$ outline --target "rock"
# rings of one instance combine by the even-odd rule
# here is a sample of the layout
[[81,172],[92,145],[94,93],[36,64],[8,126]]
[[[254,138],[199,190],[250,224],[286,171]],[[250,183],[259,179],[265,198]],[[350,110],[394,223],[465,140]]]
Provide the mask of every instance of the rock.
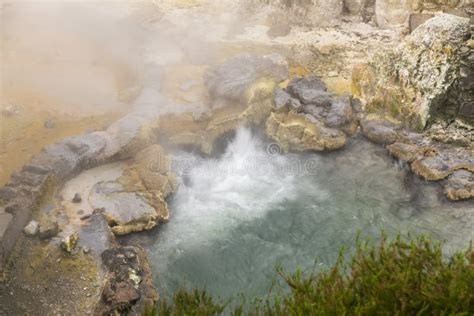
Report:
[[29,163],[30,164],[26,164],[22,169],[22,171],[40,175],[45,175],[51,172],[51,168],[49,166],[45,165],[36,165]]
[[128,191],[132,191],[155,192],[165,198],[176,191],[177,187],[177,181],[174,175],[171,171],[171,159],[160,145],[153,145],[139,152],[134,159],[134,164],[127,167],[119,181]]
[[377,0],[375,3],[375,12],[377,25],[382,28],[389,28],[405,24],[407,21],[411,10],[410,5],[410,0],[399,0],[395,1],[391,0]]
[[[289,94],[284,91],[276,91],[275,102],[277,106],[277,113],[273,113],[266,121],[266,134],[280,145],[285,153],[291,150],[300,151],[314,150],[318,151],[339,149],[345,145],[347,140],[346,134],[351,135],[355,134],[358,128],[358,124],[354,119],[354,114],[351,98],[346,96],[334,97],[326,91],[326,85],[319,77],[312,75],[305,77],[297,77],[290,82],[287,89]],[[302,102],[297,107],[289,106],[294,99]]]
[[302,106],[299,100],[292,97],[289,93],[282,89],[278,87],[274,90],[274,95],[275,107],[277,111],[282,110],[286,110],[291,109],[297,112],[299,112],[302,110]]
[[81,193],[75,193],[75,194],[72,200],[73,203],[81,203],[82,199],[81,195],[79,194]]
[[89,197],[89,201],[92,207],[97,209],[101,208],[105,209],[103,213],[113,233],[117,235],[121,235],[151,229],[161,222],[167,221],[169,216],[168,206],[159,192],[128,192],[119,182],[99,182],[93,188]]
[[396,50],[377,54],[368,65],[357,67],[353,73],[353,83],[355,96],[360,98],[365,105],[365,110],[394,118],[402,122],[413,129],[421,131],[437,119],[448,122],[464,114],[460,109],[471,106],[474,101],[472,90],[474,83],[472,72],[465,72],[461,71],[465,65],[472,70],[474,61],[470,59],[468,53],[464,54],[462,48],[467,46],[471,33],[469,26],[469,19],[463,18],[448,14],[440,14],[430,19],[416,29],[413,33],[406,37]]
[[11,221],[13,217],[11,214],[5,213],[0,211],[0,239],[1,241],[3,237],[5,232],[9,226]]
[[[36,170],[33,174],[41,175],[43,174],[54,175],[55,180],[68,178],[78,170],[86,167],[95,165],[99,158],[99,156],[105,148],[106,144],[106,139],[99,133],[91,133],[91,134],[69,137],[62,140],[56,143],[46,146],[43,151],[32,159],[29,165]],[[37,172],[41,169],[44,169],[40,172]]]
[[411,169],[418,175],[427,180],[433,181],[445,179],[455,171],[457,170],[464,169],[474,172],[474,158],[469,151],[450,149],[452,150],[446,150],[434,156],[422,158],[415,161],[411,165]]
[[364,7],[366,0],[345,0],[344,2],[344,6],[347,11],[352,15],[360,15]]
[[410,33],[412,33],[416,28],[430,19],[435,16],[433,14],[419,13],[411,13],[409,19],[409,25]]
[[275,107],[278,111],[279,110],[285,107],[289,104],[291,97],[286,91],[278,87],[274,90],[274,97]]
[[[157,141],[156,131],[158,128],[158,124],[159,120],[133,113],[132,112],[107,128],[105,135],[100,134],[108,140],[104,152],[100,155],[104,158],[117,157],[123,159],[125,159],[133,157],[135,153]],[[96,132],[96,134],[101,132]]]
[[434,122],[430,127],[424,134],[432,140],[448,144],[452,144],[457,146],[468,147],[474,143],[474,130],[469,125],[462,122],[462,121],[458,119],[454,121],[449,123],[445,122]]
[[284,1],[280,0],[267,0],[263,1],[244,1],[242,3],[248,6],[247,10],[255,11],[257,10],[265,12],[269,11],[276,16],[272,18],[271,25],[275,24],[279,21],[287,22],[292,25],[319,26],[331,24],[332,21],[342,15],[344,7],[344,0],[310,0],[300,1],[288,0]]
[[290,113],[272,113],[266,123],[266,135],[279,144],[283,152],[296,151],[313,151],[334,150],[343,147],[346,143],[346,135],[342,132],[336,129],[327,128],[315,119],[313,121],[301,114]]
[[474,197],[474,173],[466,170],[459,170],[454,172],[448,179],[445,185],[445,192],[448,198],[453,201],[464,200],[469,199]]
[[304,104],[310,104],[318,106],[330,106],[331,102],[331,95],[327,92],[327,88],[323,81],[318,77],[314,75],[312,75],[305,77],[298,77],[292,80],[288,85],[288,92],[294,97],[300,100]]
[[261,79],[251,85],[246,91],[246,107],[242,108],[233,106],[216,110],[213,116],[202,135],[201,151],[209,155],[213,153],[215,143],[221,138],[240,127],[245,126],[258,126],[265,122],[273,109],[273,93],[277,83],[273,80]]
[[80,220],[84,221],[89,219],[91,216],[91,214],[85,214],[87,215],[82,215],[80,218]]
[[0,200],[4,202],[2,203],[5,204],[9,201],[13,199],[14,199],[17,194],[16,189],[10,185],[3,186],[5,187],[0,188]]
[[62,249],[67,252],[70,253],[74,250],[77,244],[79,237],[79,236],[76,231],[73,233],[67,236],[62,239],[60,244]]
[[340,127],[349,123],[353,120],[353,112],[350,99],[349,97],[337,97],[332,100],[331,105],[324,122],[328,127]]
[[48,129],[56,128],[55,127],[56,125],[52,119],[48,119],[44,122],[43,126]]
[[275,95],[276,81],[261,79],[249,85],[245,93],[245,102],[227,104],[225,101],[222,106],[212,109],[209,116],[204,120],[196,120],[191,112],[185,113],[166,115],[160,116],[158,133],[161,139],[168,140],[169,145],[193,147],[200,150],[205,154],[210,155],[215,151],[214,144],[234,131],[238,128],[244,126],[258,126],[264,122],[275,108],[274,99]]
[[310,2],[307,1],[306,3],[311,3],[311,5],[306,16],[308,20],[313,21],[318,21],[318,23],[324,24],[326,21],[329,22],[333,19],[340,16],[343,12],[344,6],[344,0],[314,0]]
[[97,304],[94,310],[94,315],[112,315],[119,314],[126,310],[128,315],[143,315],[147,310],[151,309],[158,299],[158,295],[153,285],[152,275],[146,255],[145,251],[141,248],[136,246],[130,246],[124,247],[120,246],[105,250],[102,254],[102,261],[106,270],[105,283],[101,291],[100,300]]
[[46,175],[42,174],[37,174],[26,171],[22,171],[20,172],[15,172],[11,175],[10,184],[14,186],[35,187],[39,187],[46,181],[47,177]]
[[57,221],[53,220],[49,220],[45,222],[47,223],[42,223],[40,224],[38,234],[39,238],[44,240],[49,239],[54,237],[58,234],[59,230],[59,226]]
[[1,110],[2,115],[6,117],[14,116],[15,115],[19,114],[21,110],[21,106],[15,105],[9,105],[7,106]]
[[435,156],[437,152],[434,148],[428,147],[421,147],[417,145],[413,144],[409,144],[400,142],[396,142],[387,146],[387,149],[391,155],[400,160],[406,162],[411,163],[414,161],[423,157],[431,157]]
[[[7,231],[13,225],[11,225],[13,218],[11,214],[3,212],[2,208],[0,210],[0,266],[0,273],[2,273],[5,262],[6,263],[7,259],[12,247],[16,240],[17,239],[11,240],[11,234],[8,234]],[[7,247],[4,247],[6,243]]]
[[33,220],[29,222],[27,226],[25,226],[24,231],[24,233],[28,236],[34,236],[38,233],[39,229],[39,223],[36,221]]
[[438,157],[431,157],[427,158],[423,158],[416,161],[412,163],[411,167],[414,172],[418,175],[422,177],[427,180],[434,181],[443,179],[450,175],[452,172],[447,164],[443,160]]
[[95,256],[100,257],[103,251],[114,246],[115,242],[115,237],[110,228],[104,214],[96,212],[89,216],[89,220],[87,224],[83,225],[79,233],[81,246],[89,248]]
[[[362,7],[360,15],[363,22],[367,23],[371,23],[375,24],[375,4],[376,0],[365,0],[362,6]],[[350,1],[352,0],[347,0]]]
[[267,32],[267,35],[271,38],[282,37],[287,35],[291,32],[291,28],[290,24],[286,21],[279,21],[279,23],[275,23],[271,25]]
[[379,144],[392,144],[398,139],[397,126],[389,121],[382,119],[363,119],[361,122],[362,131],[364,136],[373,142]]
[[211,68],[206,75],[205,82],[211,96],[215,100],[221,99],[230,101],[241,102],[246,102],[247,98],[245,94],[250,86],[262,78],[270,79],[276,82],[284,81],[288,76],[288,65],[282,56],[276,54],[261,56],[252,55],[248,54],[244,54],[230,59],[218,66]]

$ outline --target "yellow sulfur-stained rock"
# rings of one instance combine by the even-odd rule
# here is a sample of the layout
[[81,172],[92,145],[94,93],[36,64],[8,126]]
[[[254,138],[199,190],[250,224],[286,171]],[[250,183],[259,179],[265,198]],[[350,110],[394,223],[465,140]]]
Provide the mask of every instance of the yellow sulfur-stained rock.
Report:
[[400,160],[411,163],[420,158],[425,157],[431,157],[435,156],[437,152],[436,149],[429,147],[424,147],[413,144],[398,142],[392,144],[387,146],[387,149],[391,155]]
[[449,199],[455,201],[469,199],[474,197],[474,173],[466,170],[457,170],[449,177],[445,186],[445,193]]
[[347,138],[344,133],[336,129],[327,128],[317,121],[312,121],[304,115],[290,112],[288,113],[272,113],[266,123],[266,134],[272,139],[279,144],[283,152],[296,151],[314,151],[333,150],[341,148],[346,144]]

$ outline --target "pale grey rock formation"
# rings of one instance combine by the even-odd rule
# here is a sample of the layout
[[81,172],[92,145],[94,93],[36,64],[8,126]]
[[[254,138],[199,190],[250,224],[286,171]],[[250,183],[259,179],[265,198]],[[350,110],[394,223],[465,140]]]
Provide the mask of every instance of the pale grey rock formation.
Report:
[[234,57],[219,65],[210,69],[206,75],[205,82],[210,94],[213,99],[220,99],[238,102],[245,102],[245,93],[249,87],[261,78],[271,79],[277,82],[285,80],[288,75],[288,66],[283,57],[277,54],[262,56],[246,54]]
[[469,19],[447,14],[440,14],[418,27],[411,35],[407,36],[395,51],[380,54],[366,67],[354,73],[354,84],[357,96],[363,100],[367,111],[389,116],[402,121],[414,129],[421,130],[430,125],[433,120],[438,119],[449,121],[459,117],[471,119],[474,105],[474,97],[472,91],[474,79],[472,70],[473,66],[473,60],[470,56],[472,49],[471,31],[469,25]]
[[89,202],[94,209],[101,209],[113,233],[117,235],[121,235],[150,229],[156,226],[159,222],[166,221],[169,216],[165,201],[160,196],[156,196],[153,200],[155,204],[151,206],[150,199],[145,192],[128,192],[119,182],[100,182],[95,185],[90,194],[89,198]]
[[27,236],[34,236],[38,233],[39,229],[39,223],[36,221],[33,220],[29,222],[27,226],[25,226],[24,231]]

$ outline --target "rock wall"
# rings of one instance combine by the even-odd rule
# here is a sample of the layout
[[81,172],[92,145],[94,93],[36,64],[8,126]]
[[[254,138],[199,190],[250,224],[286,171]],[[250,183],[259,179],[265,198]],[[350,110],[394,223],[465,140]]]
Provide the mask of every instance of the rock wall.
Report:
[[368,112],[374,112],[403,122],[410,127],[417,130],[423,130],[436,121],[450,122],[456,119],[462,119],[467,124],[472,126],[474,102],[472,92],[474,81],[472,50],[473,46],[469,19],[447,14],[441,14],[429,20],[404,40],[396,50],[379,54],[367,65],[357,67],[353,74],[353,93],[362,99]]
[[18,172],[13,174],[9,183],[0,189],[0,272],[23,229],[31,218],[33,212],[37,210],[43,199],[54,189],[57,184],[61,184],[82,170],[111,161],[129,158],[135,152],[145,147],[153,140],[152,133],[152,127],[148,124],[154,120],[145,114],[131,113],[112,125],[105,131],[91,133],[67,138],[54,144],[46,146],[41,153],[36,156]]
[[292,24],[307,25],[316,25],[327,24],[333,19],[338,17],[343,13],[344,7],[344,0],[244,0],[245,5],[252,10],[258,11],[262,6],[271,8],[275,11],[273,13],[285,18],[287,20]]
[[454,145],[448,145],[437,142],[430,139],[423,134],[415,133],[406,129],[400,124],[394,123],[372,114],[361,118],[361,130],[363,135],[372,142],[385,146],[388,152],[395,158],[407,164],[415,174],[427,181],[439,181],[444,187],[444,192],[449,200],[455,201],[464,200],[468,200],[474,198],[474,153],[472,146],[467,148]]
[[383,28],[388,28],[400,25],[406,25],[412,13],[429,13],[444,12],[466,17],[471,16],[474,12],[474,2],[471,0],[376,0],[375,5],[375,14],[377,25]]
[[[444,12],[461,16],[468,17],[474,15],[474,0],[245,0],[246,4],[251,7],[255,8],[263,5],[273,7],[276,11],[280,11],[279,15],[294,24],[307,25],[324,25],[344,15],[348,15],[360,17],[363,22],[372,22],[382,28],[393,28],[402,26],[407,27],[412,14],[426,13],[435,13]],[[275,23],[281,23],[282,19],[278,19]]]

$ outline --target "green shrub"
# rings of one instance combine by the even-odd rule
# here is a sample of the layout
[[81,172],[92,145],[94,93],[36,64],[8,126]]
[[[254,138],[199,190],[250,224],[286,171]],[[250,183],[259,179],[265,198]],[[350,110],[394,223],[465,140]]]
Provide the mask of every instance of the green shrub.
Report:
[[[384,235],[378,245],[358,241],[354,252],[348,260],[343,260],[343,251],[334,266],[325,272],[303,276],[299,270],[290,275],[284,273],[280,267],[277,271],[285,281],[290,290],[287,295],[266,300],[263,305],[246,306],[245,314],[256,315],[474,315],[474,253],[471,246],[467,251],[456,253],[448,259],[443,258],[441,245],[430,241],[423,236],[408,242],[398,238],[389,242]],[[221,315],[227,304],[214,302],[205,292],[195,290],[191,292],[178,291],[171,302],[162,301],[158,306],[158,315]],[[237,315],[244,314],[242,306],[227,312]]]
[[204,291],[200,291],[196,289],[189,292],[183,289],[174,293],[172,305],[165,301],[159,302],[158,307],[159,315],[167,316],[170,315],[187,315],[191,316],[218,315],[224,311],[226,305],[221,303],[215,303],[211,297]]

